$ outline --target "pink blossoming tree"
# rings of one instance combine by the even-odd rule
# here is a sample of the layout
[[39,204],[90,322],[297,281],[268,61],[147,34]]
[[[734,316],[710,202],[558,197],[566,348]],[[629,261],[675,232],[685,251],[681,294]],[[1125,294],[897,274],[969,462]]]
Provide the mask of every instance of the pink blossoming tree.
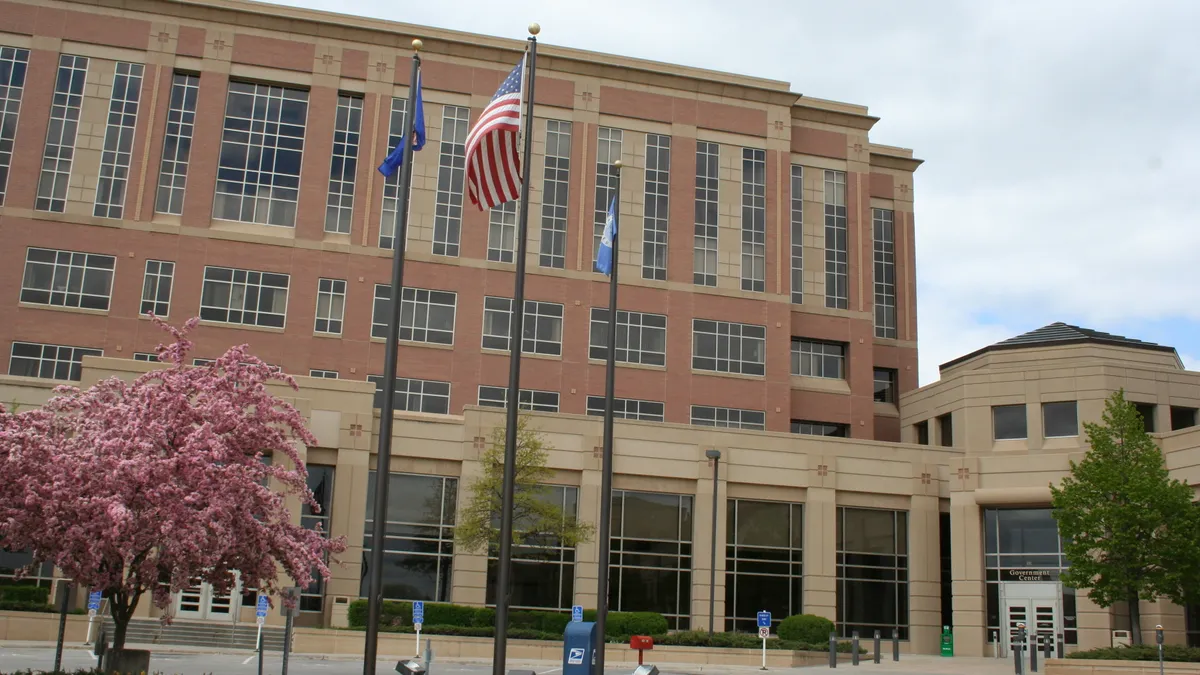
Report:
[[187,337],[198,321],[192,318],[179,330],[154,317],[155,322],[174,336],[173,345],[157,347],[159,358],[168,367],[146,373],[131,382],[109,377],[86,390],[62,386],[44,407],[0,416],[0,548],[31,551],[35,562],[51,561],[77,584],[106,592],[115,625],[113,647],[123,647],[128,623],[139,600],[148,593],[157,607],[167,608],[172,594],[205,581],[219,594],[231,593],[237,582],[271,595],[281,592],[280,571],[304,588],[318,575],[329,579],[328,556],[345,550],[345,542],[299,526],[284,502],[290,496],[319,509],[306,485],[307,473],[293,443],[316,444],[295,407],[269,393],[268,382],[277,381],[296,389],[296,382],[250,354],[245,345],[233,347],[209,367],[185,366],[192,344]]

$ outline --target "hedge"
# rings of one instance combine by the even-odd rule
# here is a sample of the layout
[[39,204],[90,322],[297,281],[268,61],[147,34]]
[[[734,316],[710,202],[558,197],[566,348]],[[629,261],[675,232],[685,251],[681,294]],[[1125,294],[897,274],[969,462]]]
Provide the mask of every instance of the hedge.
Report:
[[814,615],[800,614],[787,617],[780,624],[777,630],[779,637],[784,640],[814,644],[826,642],[829,636],[834,630],[834,623],[827,618]]
[[49,601],[50,588],[28,585],[0,585],[0,603],[8,602],[13,603],[25,603],[46,605]]
[[[1137,646],[1101,648],[1085,651],[1072,652],[1065,656],[1069,659],[1124,660],[1133,661],[1158,661],[1158,654],[1157,645],[1141,645]],[[1200,648],[1192,648],[1179,645],[1164,645],[1163,661],[1178,662],[1200,662]]]
[[[495,610],[491,608],[456,605],[443,603],[426,603],[423,631],[429,633],[448,627],[459,628],[487,628],[489,638],[495,623]],[[611,638],[626,638],[631,635],[658,635],[667,633],[668,625],[665,618],[656,613],[638,612],[609,612],[605,634]],[[513,629],[553,635],[553,639],[560,639],[571,619],[570,614],[563,612],[524,610],[516,610],[509,613],[509,637],[515,637]],[[385,601],[381,607],[380,628],[401,632],[411,632],[412,603],[405,601]],[[348,609],[348,623],[353,628],[366,628],[368,600],[360,599],[351,603]],[[595,609],[584,612],[584,620],[595,621]],[[457,632],[440,634],[466,635],[468,633]]]
[[[675,646],[691,646],[733,648],[762,649],[762,640],[754,634],[740,633],[715,633],[711,635],[705,631],[683,631],[654,637],[654,645]],[[769,638],[766,642],[767,649],[776,650],[805,651],[828,651],[828,638],[820,642],[806,642]],[[850,653],[852,649],[852,642],[840,639],[837,643],[837,652]],[[866,649],[860,644],[860,653],[866,653]]]

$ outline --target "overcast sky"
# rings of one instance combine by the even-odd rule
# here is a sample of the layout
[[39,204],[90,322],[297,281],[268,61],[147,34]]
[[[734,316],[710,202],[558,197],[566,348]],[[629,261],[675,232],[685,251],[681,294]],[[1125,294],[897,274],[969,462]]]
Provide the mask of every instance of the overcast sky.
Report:
[[599,3],[564,0],[434,0],[419,2],[371,0],[288,0],[288,4],[520,39],[531,20],[542,24],[541,42],[787,81],[800,94],[866,105],[881,120],[871,132],[871,141],[911,148],[925,162],[915,177],[921,385],[937,380],[937,364],[999,340],[1058,320],[1175,346],[1190,369],[1200,369],[1200,95],[1200,2],[1189,0],[986,0],[931,1],[829,0],[607,0]]

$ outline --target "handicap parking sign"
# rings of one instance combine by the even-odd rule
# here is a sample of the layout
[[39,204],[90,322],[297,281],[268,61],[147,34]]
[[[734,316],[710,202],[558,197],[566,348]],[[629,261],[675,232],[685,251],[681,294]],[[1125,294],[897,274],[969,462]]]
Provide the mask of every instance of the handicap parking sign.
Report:
[[576,605],[572,607],[572,622],[583,622],[583,609],[581,605]]
[[585,651],[585,648],[570,648],[568,656],[568,665],[582,665]]
[[771,612],[765,611],[761,611],[757,613],[757,626],[761,628],[764,627],[771,627],[772,617]]

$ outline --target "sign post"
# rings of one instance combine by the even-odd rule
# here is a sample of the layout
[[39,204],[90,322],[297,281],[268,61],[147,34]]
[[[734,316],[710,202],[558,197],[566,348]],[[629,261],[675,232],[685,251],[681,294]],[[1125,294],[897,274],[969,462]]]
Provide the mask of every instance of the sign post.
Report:
[[583,607],[580,605],[574,605],[572,608],[572,617],[571,621],[577,623],[583,621]]
[[424,601],[415,601],[412,603],[413,623],[416,634],[416,653],[419,658],[420,652],[420,636],[422,625],[424,621]]
[[[269,597],[263,594],[258,594],[256,601],[256,610],[257,638],[256,645],[262,645],[262,633],[269,606]],[[262,650],[259,648],[260,660],[260,666],[262,658]]]
[[84,644],[91,644],[92,640],[92,627],[101,605],[102,591],[94,590],[89,593],[88,602],[88,613],[89,619],[87,639]]
[[768,611],[764,610],[757,613],[757,622],[759,637],[762,641],[762,665],[760,669],[764,671],[767,670],[766,665],[766,643],[769,636],[772,619],[772,614]]

